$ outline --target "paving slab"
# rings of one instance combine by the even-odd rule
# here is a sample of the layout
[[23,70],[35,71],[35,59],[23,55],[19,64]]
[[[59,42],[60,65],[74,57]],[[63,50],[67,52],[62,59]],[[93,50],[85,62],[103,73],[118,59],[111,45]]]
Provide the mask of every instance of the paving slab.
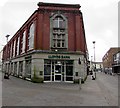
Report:
[[[27,81],[12,76],[11,75],[9,80],[7,80],[3,79],[2,88],[2,104],[5,106],[116,106],[117,104],[116,100],[115,100],[111,94],[111,96],[107,97],[108,96],[110,92],[109,91],[107,95],[104,94],[109,90],[107,89],[108,88],[102,89],[106,86],[101,82],[101,76],[102,78],[104,74],[100,73],[102,74],[97,74],[97,78],[98,77],[96,80],[92,80],[91,77],[92,76],[89,76],[84,84],[83,83],[80,91],[79,86],[79,84],[75,84],[62,82],[58,83],[59,82],[48,83],[38,84]],[[108,100],[109,97],[112,99],[110,100]],[[116,77],[110,77],[114,79]],[[104,76],[105,78],[107,77],[105,76]],[[106,89],[106,91],[104,90]],[[114,101],[112,100],[114,99]],[[106,98],[105,97],[106,95]]]

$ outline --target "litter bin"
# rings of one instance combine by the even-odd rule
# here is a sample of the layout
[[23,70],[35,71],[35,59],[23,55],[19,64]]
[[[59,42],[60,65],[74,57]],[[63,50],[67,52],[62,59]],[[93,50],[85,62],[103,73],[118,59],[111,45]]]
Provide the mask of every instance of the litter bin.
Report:
[[4,79],[9,79],[9,74],[7,73],[4,74]]

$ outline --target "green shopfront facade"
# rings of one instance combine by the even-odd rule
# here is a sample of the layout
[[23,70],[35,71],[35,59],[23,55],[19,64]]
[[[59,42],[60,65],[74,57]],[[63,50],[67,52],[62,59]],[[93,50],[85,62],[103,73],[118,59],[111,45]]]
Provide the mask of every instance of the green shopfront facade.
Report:
[[72,82],[75,80],[80,78],[80,76],[83,80],[86,77],[87,73],[87,69],[86,60],[83,54],[77,53],[58,53],[58,54],[51,52],[46,52],[44,53],[40,51],[36,51],[34,50],[33,52],[29,53],[26,55],[22,56],[19,58],[11,59],[10,61],[12,62],[6,62],[4,66],[3,64],[3,70],[8,73],[14,76],[25,79],[31,80],[32,77],[34,77],[34,72],[38,77],[42,77],[44,80],[44,82]]

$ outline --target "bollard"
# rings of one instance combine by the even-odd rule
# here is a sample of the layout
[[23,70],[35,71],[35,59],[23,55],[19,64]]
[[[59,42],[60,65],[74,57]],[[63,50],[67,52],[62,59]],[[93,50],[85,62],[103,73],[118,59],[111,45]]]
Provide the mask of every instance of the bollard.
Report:
[[81,76],[79,79],[79,90],[81,90]]

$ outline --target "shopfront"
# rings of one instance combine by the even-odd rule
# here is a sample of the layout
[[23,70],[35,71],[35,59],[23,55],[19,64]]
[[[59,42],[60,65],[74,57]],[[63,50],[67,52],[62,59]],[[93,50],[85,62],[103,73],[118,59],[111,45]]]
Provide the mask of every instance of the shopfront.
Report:
[[44,61],[44,81],[53,81],[57,82],[66,81],[73,81],[73,60],[57,60],[47,59],[45,60]]
[[[84,57],[83,55],[63,54],[48,54],[36,53],[30,56],[27,56],[20,59],[16,59],[11,62],[10,67],[11,67],[10,70],[11,75],[17,76],[24,79],[25,77],[27,80],[31,80],[32,76],[33,78],[35,73],[38,77],[40,77],[44,79],[44,82],[68,82],[72,83],[80,77],[83,79],[86,77],[87,73],[86,69],[87,69],[84,61]],[[7,63],[4,65],[4,69],[8,70],[9,66],[8,67],[9,63]],[[82,61],[79,61],[80,60]]]
[[[57,54],[59,53],[55,54],[56,53],[51,54],[43,53],[45,54],[39,53],[32,55],[32,60],[31,64],[32,68],[31,70],[32,70],[31,74],[32,74],[31,76],[33,77],[34,72],[32,71],[36,70],[36,75],[38,75],[38,77],[42,77],[44,80],[44,82],[68,82],[73,83],[75,79],[76,80],[79,79],[80,75],[83,80],[87,74],[86,70],[86,66],[84,62],[84,55],[70,54]],[[79,63],[79,59],[81,60],[81,64]]]

